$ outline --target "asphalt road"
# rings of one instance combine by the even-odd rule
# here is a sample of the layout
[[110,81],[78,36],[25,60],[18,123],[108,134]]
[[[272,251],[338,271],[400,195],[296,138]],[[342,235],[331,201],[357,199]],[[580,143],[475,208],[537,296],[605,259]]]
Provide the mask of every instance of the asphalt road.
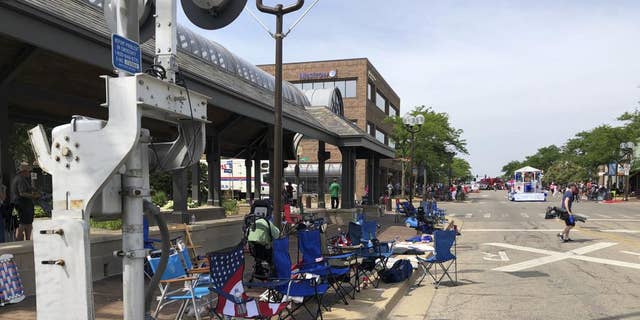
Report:
[[640,202],[606,204],[584,201],[574,204],[574,212],[589,217],[587,224],[579,223],[572,233],[573,242],[562,243],[556,235],[565,224],[557,220],[544,220],[544,213],[547,206],[560,204],[559,198],[543,203],[518,203],[506,201],[505,192],[483,191],[464,203],[443,204],[450,216],[462,225],[462,234],[457,244],[459,286],[444,285],[436,289],[425,319],[640,319]]

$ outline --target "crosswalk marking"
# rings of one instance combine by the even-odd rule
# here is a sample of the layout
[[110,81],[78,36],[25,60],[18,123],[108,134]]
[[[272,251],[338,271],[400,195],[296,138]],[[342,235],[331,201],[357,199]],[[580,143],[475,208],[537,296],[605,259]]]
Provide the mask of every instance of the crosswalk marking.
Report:
[[621,222],[640,222],[640,219],[601,219],[596,218],[592,219],[589,219],[589,221],[604,221]]
[[597,216],[604,218],[611,218],[613,217],[603,214],[597,214]]
[[523,212],[522,214],[521,212],[521,216],[525,218],[529,218],[529,215],[528,214]]
[[485,218],[490,218],[491,216],[491,214],[489,213],[487,213],[482,216]]
[[466,214],[465,215],[466,218],[470,218],[474,215],[470,213]]

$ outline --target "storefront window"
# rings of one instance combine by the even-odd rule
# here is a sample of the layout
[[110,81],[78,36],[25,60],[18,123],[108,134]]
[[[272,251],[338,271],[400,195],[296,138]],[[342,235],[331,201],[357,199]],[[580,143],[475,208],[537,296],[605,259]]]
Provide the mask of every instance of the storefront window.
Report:
[[384,144],[385,142],[385,140],[386,134],[381,131],[376,129],[375,134],[375,138],[380,142]]

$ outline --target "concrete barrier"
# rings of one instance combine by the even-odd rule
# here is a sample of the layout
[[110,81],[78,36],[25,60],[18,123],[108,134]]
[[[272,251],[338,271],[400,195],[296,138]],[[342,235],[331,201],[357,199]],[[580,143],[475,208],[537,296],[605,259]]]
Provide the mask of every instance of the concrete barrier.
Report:
[[[233,246],[241,241],[243,217],[240,215],[228,218],[204,221],[199,221],[192,225],[192,239],[195,244],[203,246],[197,251],[204,253]],[[122,260],[113,256],[113,252],[122,248],[121,231],[98,231],[92,230],[91,239],[91,257],[93,282],[99,280],[122,273]],[[33,255],[33,241],[20,241],[0,244],[0,253],[8,253],[14,255],[23,283],[26,295],[35,295],[35,279]],[[155,238],[160,238],[156,226],[150,230],[150,235]],[[181,232],[172,232],[172,238],[183,233]]]

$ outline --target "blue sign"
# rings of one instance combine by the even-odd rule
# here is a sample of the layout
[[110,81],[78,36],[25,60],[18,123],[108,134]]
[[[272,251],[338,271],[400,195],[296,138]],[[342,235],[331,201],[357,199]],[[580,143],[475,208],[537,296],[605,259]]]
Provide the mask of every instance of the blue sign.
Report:
[[618,169],[617,163],[613,162],[608,164],[608,175],[611,176],[616,176],[617,174],[617,167]]
[[142,61],[140,45],[136,42],[135,42],[116,34],[112,34],[112,64],[114,68],[131,73],[141,73]]

